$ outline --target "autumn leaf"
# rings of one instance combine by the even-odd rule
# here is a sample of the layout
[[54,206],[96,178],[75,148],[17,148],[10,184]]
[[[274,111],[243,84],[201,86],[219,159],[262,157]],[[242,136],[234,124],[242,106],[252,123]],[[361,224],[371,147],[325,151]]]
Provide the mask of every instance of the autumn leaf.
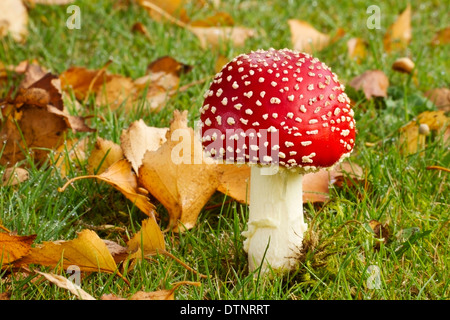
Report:
[[398,16],[396,20],[388,29],[383,39],[384,48],[386,52],[390,52],[394,50],[405,49],[408,45],[412,39],[411,16],[411,7],[408,2],[406,9]]
[[0,38],[5,36],[9,33],[15,41],[20,42],[24,42],[28,34],[28,13],[26,8],[22,0],[2,0],[0,3]]
[[295,19],[289,19],[288,23],[291,33],[291,41],[293,49],[297,51],[304,52],[312,54],[312,53],[320,51],[342,37],[344,33],[343,29],[338,29],[335,36],[331,36],[323,33],[317,30],[308,22]]
[[21,183],[29,179],[29,173],[26,169],[18,167],[9,167],[11,168],[6,168],[4,173],[2,177],[2,186],[13,186]]
[[356,61],[359,65],[362,61],[367,55],[367,44],[363,39],[359,38],[352,38],[347,41],[347,46],[348,54],[351,59]]
[[1,135],[5,138],[0,142],[0,146],[3,150],[2,156],[0,160],[0,164],[13,164],[25,158],[27,150],[37,163],[47,158],[48,150],[57,148],[64,142],[64,133],[71,128],[74,132],[81,131],[93,131],[89,127],[85,125],[83,118],[69,116],[64,110],[64,106],[61,94],[59,80],[57,76],[49,73],[28,87],[26,88],[19,88],[18,93],[14,99],[7,101],[2,109]]
[[436,32],[431,42],[432,45],[436,46],[440,45],[444,45],[450,43],[450,27],[446,27],[446,28],[440,30]]
[[170,14],[160,5],[154,1],[140,1],[141,5],[148,10],[153,11],[164,17],[170,22],[193,33],[198,38],[200,45],[203,49],[223,49],[226,44],[230,42],[235,47],[242,47],[247,39],[256,35],[256,30],[240,26],[228,25],[223,26],[224,23],[229,24],[233,22],[230,16],[224,19],[225,14],[223,13],[215,15],[202,21],[198,20],[192,24],[187,21],[180,20]]
[[52,268],[59,267],[65,270],[72,265],[76,265],[81,271],[92,272],[96,272],[115,273],[121,277],[123,277],[117,270],[117,266],[112,256],[104,242],[98,236],[94,231],[85,229],[78,233],[78,237],[72,240],[64,241],[47,241],[32,248],[29,253],[17,262],[16,265],[23,266],[33,264],[52,267]]
[[[443,111],[425,111],[418,116],[417,118],[410,121],[399,129],[399,139],[400,149],[403,154],[413,154],[425,148],[426,144],[426,137],[433,131],[438,133],[442,133],[448,129],[450,121]],[[448,138],[444,134],[444,144]]]
[[251,168],[246,165],[218,164],[219,169],[222,173],[219,178],[219,185],[217,190],[230,197],[242,203],[248,203],[249,198],[250,194],[249,192],[250,180],[250,172]]
[[389,80],[382,70],[367,70],[362,74],[353,78],[349,83],[349,86],[353,87],[356,90],[361,90],[364,92],[366,99],[371,99],[375,97],[387,97],[387,90],[389,86]]
[[200,138],[195,135],[193,129],[187,127],[187,112],[174,111],[174,118],[166,135],[167,140],[157,151],[146,151],[142,165],[139,169],[139,178],[140,184],[162,203],[169,213],[170,218],[169,227],[176,231],[192,228],[195,224],[199,213],[219,185],[217,167],[207,163],[203,156],[203,152]]
[[153,216],[147,219],[142,221],[142,225],[141,230],[137,233],[127,242],[127,246],[129,250],[132,254],[129,258],[135,258],[139,259],[140,257],[150,255],[154,255],[165,250],[165,244],[163,235]]
[[68,279],[60,275],[55,274],[51,273],[39,272],[41,271],[34,270],[34,272],[41,275],[49,281],[61,288],[69,290],[69,291],[80,299],[85,300],[97,300],[85,291],[78,285],[74,283]]
[[2,269],[7,268],[9,264],[14,262],[19,259],[27,255],[30,251],[33,243],[37,235],[19,236],[6,233],[0,231],[0,265]]
[[78,166],[83,163],[87,160],[86,153],[87,143],[87,139],[77,140],[79,139],[72,139],[64,141],[62,145],[57,148],[52,159],[56,168],[58,168],[61,176],[65,178],[69,170],[73,166]]
[[147,151],[156,151],[166,140],[166,135],[168,128],[148,127],[142,119],[132,123],[129,128],[123,130],[120,138],[121,142],[121,147],[125,156],[130,162],[135,173],[138,174],[144,156]]
[[[167,18],[167,14],[183,22],[188,22],[189,18],[187,15],[186,10],[182,7],[186,4],[186,0],[138,0],[138,3],[145,8],[151,17],[156,21],[162,21]],[[160,10],[155,9],[155,7],[159,8]],[[161,14],[162,10],[165,14]]]
[[150,292],[139,291],[134,294],[130,297],[130,300],[175,300],[174,295],[176,290],[182,285],[189,285],[200,286],[201,284],[200,282],[182,281],[174,284],[173,288],[169,290],[161,290]]
[[312,25],[307,22],[295,19],[289,19],[288,22],[290,28],[291,34],[291,42],[293,46],[293,49],[302,52],[311,53],[322,50],[324,48],[329,45],[331,39],[329,35],[323,33],[315,29]]
[[431,89],[425,92],[425,97],[426,97],[440,110],[445,112],[449,112],[450,110],[450,89],[446,88],[434,88],[436,89]]
[[94,147],[88,159],[88,170],[90,174],[100,174],[104,172],[108,168],[116,162],[123,158],[123,152],[121,147],[117,144],[112,141],[97,137]]
[[91,175],[75,177],[67,182],[63,187],[59,188],[59,191],[62,192],[71,184],[76,181],[81,179],[94,178],[105,182],[112,186],[120,192],[143,212],[152,217],[154,210],[154,205],[150,203],[148,198],[146,196],[139,193],[136,175],[133,173],[130,162],[125,159],[123,159],[116,162],[109,167],[102,173],[98,175]]

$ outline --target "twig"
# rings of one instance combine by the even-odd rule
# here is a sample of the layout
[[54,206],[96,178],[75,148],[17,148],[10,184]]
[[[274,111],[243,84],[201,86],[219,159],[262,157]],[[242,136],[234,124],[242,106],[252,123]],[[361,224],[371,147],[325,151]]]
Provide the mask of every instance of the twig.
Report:
[[428,170],[439,170],[447,172],[450,172],[450,169],[444,167],[438,166],[429,166],[425,168]]

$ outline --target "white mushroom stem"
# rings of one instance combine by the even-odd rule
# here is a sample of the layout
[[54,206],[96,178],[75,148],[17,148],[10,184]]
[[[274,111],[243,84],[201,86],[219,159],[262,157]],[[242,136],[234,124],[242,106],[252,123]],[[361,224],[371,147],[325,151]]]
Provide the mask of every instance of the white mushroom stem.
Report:
[[250,203],[249,210],[248,230],[242,233],[246,238],[244,248],[248,255],[250,272],[262,265],[262,272],[267,271],[268,264],[275,270],[285,271],[293,269],[298,263],[298,254],[302,246],[303,234],[307,229],[307,225],[304,221],[303,212],[302,189],[302,180],[303,174],[280,169],[276,174],[267,174],[267,169],[252,165],[251,172]]

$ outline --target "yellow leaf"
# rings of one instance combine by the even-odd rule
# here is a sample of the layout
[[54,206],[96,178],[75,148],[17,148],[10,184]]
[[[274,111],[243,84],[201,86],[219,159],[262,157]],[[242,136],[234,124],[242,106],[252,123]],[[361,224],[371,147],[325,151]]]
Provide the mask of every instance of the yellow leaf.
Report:
[[65,190],[67,186],[77,180],[89,178],[95,178],[104,181],[115,188],[147,215],[152,216],[154,211],[154,205],[150,203],[148,198],[144,195],[140,194],[138,190],[138,186],[136,176],[132,171],[131,165],[125,158],[116,162],[109,167],[100,175],[90,175],[77,177],[70,180],[61,188],[58,190],[61,192]]
[[0,264],[2,269],[7,267],[9,263],[11,263],[27,255],[31,249],[31,246],[37,235],[23,236],[11,235],[6,233],[0,232]]
[[410,42],[412,38],[411,19],[411,7],[408,2],[406,9],[398,16],[396,20],[388,29],[384,37],[383,42],[386,52],[390,52],[394,50],[403,49],[407,47]]
[[81,271],[94,272],[117,273],[121,276],[117,271],[117,266],[105,243],[98,236],[94,231],[88,230],[82,230],[76,239],[66,241],[44,242],[31,249],[30,253],[19,261],[20,265],[38,264],[39,265],[52,267],[54,268],[58,266],[65,270],[72,265],[77,266]]
[[28,34],[28,28],[27,30],[28,20],[28,13],[26,8],[22,0],[2,0],[0,3],[0,37],[3,37],[9,33],[10,33],[13,39],[18,42],[24,42]]
[[97,300],[85,291],[78,285],[74,283],[68,279],[62,276],[55,274],[42,272],[35,270],[33,271],[43,276],[49,281],[61,288],[69,290],[72,294],[76,295],[79,298],[83,300]]
[[99,174],[103,173],[106,169],[119,160],[123,158],[123,152],[120,146],[112,141],[97,137],[95,145],[88,159],[88,169],[91,174]]
[[200,138],[194,133],[193,129],[187,127],[187,111],[180,113],[177,109],[174,113],[174,117],[166,136],[167,140],[157,151],[147,151],[139,171],[139,178],[140,184],[162,203],[169,213],[170,218],[169,227],[176,231],[192,228],[195,224],[199,213],[211,196],[216,190],[219,184],[216,164],[210,164],[203,158],[203,151]]
[[347,41],[347,45],[348,53],[349,57],[354,60],[358,63],[361,63],[364,58],[366,57],[367,53],[367,45],[365,41],[363,39],[359,38],[352,38]]
[[322,33],[314,28],[312,25],[307,22],[299,20],[294,19],[290,19],[288,22],[290,28],[291,34],[291,42],[293,46],[293,49],[302,52],[311,53],[319,51],[323,49],[330,44],[331,38],[329,35]]
[[255,30],[249,28],[237,26],[229,27],[203,27],[187,26],[186,29],[190,31],[197,36],[200,42],[200,46],[204,49],[224,49],[229,42],[234,47],[240,47],[244,46],[245,42],[248,38],[254,37],[256,34]]
[[129,251],[133,252],[131,258],[139,258],[143,255],[153,255],[157,253],[165,250],[165,244],[163,235],[155,219],[152,217],[142,221],[142,225],[141,230],[137,233],[129,240],[127,244]]
[[123,130],[120,138],[121,142],[121,147],[125,156],[131,164],[135,173],[138,174],[143,159],[147,150],[156,151],[166,140],[165,136],[169,128],[148,127],[142,119],[132,123],[127,130]]

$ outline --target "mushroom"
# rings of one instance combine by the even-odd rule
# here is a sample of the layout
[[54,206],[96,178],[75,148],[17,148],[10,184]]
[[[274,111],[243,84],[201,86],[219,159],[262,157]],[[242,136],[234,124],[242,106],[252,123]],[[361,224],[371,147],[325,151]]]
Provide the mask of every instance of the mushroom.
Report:
[[248,254],[250,272],[261,266],[263,273],[270,267],[274,270],[287,271],[297,268],[304,233],[307,229],[303,214],[302,187],[302,178],[305,173],[317,171],[321,168],[329,168],[350,155],[355,143],[355,122],[349,99],[344,91],[344,87],[329,67],[311,55],[286,49],[276,50],[272,48],[268,50],[259,50],[237,56],[228,63],[217,73],[205,94],[200,117],[203,147],[207,155],[225,163],[251,164],[249,216],[247,230],[242,234],[246,237],[244,248]]

